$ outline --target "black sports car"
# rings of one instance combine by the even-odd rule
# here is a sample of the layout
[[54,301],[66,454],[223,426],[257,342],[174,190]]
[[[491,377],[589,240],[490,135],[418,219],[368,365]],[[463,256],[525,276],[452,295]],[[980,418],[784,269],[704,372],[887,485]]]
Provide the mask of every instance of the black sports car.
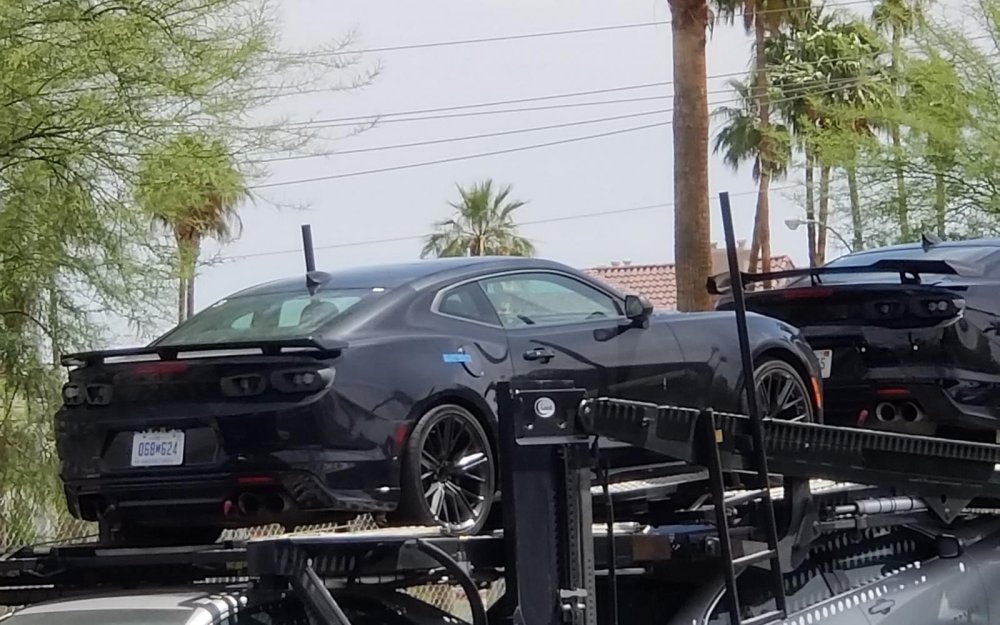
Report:
[[[993,442],[1000,418],[1000,316],[1000,238],[944,242],[926,235],[922,242],[868,250],[843,256],[819,268],[744,275],[745,285],[776,280],[789,280],[780,288],[748,292],[746,302],[750,310],[780,318],[802,329],[810,345],[818,352],[823,368],[826,422]],[[732,299],[727,295],[718,302],[718,309],[732,309]],[[728,276],[719,276],[719,283],[728,283]]]
[[[544,260],[502,257],[441,259],[309,274],[249,288],[208,307],[146,347],[69,355],[62,362],[71,369],[56,420],[56,434],[66,498],[74,516],[120,526],[120,536],[136,538],[144,527],[156,525],[161,539],[172,533],[179,540],[209,539],[222,528],[275,522],[290,525],[333,520],[366,512],[384,512],[403,522],[444,525],[460,533],[482,529],[497,497],[495,383],[517,376],[570,380],[594,393],[725,410],[741,410],[741,365],[733,316],[724,312],[655,314],[645,298],[623,294],[570,267]],[[753,314],[749,323],[762,405],[775,418],[818,420],[822,411],[818,360],[793,326]],[[633,452],[614,461],[620,466],[645,462]]]

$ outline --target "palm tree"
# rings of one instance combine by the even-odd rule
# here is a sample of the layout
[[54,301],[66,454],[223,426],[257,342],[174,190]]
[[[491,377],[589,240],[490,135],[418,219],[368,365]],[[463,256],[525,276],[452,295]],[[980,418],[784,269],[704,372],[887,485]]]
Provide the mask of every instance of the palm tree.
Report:
[[781,149],[771,149],[772,134],[769,130],[771,115],[770,86],[766,45],[768,38],[784,24],[795,18],[795,14],[808,8],[811,0],[716,0],[721,18],[733,21],[737,12],[741,13],[746,32],[754,31],[754,68],[751,84],[756,114],[760,145],[757,157],[761,159],[759,175],[755,180],[759,184],[753,237],[751,245],[750,268],[755,270],[759,258],[762,271],[767,272],[770,267],[769,185],[772,174],[779,164],[767,162],[773,155],[777,156]]
[[[767,183],[761,181],[785,176],[791,155],[790,135],[786,126],[781,123],[774,123],[770,120],[762,124],[758,112],[758,101],[751,92],[754,79],[752,75],[746,82],[731,80],[726,83],[737,93],[739,105],[719,107],[714,114],[725,118],[727,123],[717,132],[713,145],[713,154],[723,153],[723,161],[737,173],[744,162],[753,161],[752,174],[754,181],[759,183],[757,209],[755,224],[755,236],[767,234],[766,223],[768,210]],[[770,245],[765,237],[756,249],[768,259],[761,263],[763,271],[769,271]],[[752,245],[750,264],[751,271],[756,268],[755,250]]]
[[461,201],[448,203],[457,212],[453,217],[435,223],[436,232],[429,235],[421,254],[422,258],[432,255],[437,257],[498,255],[515,256],[532,256],[535,252],[533,243],[517,234],[513,213],[526,203],[518,200],[508,200],[512,188],[508,185],[494,193],[492,180],[488,179],[469,188],[458,187]]
[[237,210],[241,201],[250,197],[244,177],[235,164],[222,140],[199,133],[178,134],[142,158],[139,168],[136,194],[138,202],[157,222],[171,231],[177,246],[179,262],[178,321],[182,321],[194,313],[194,278],[202,243],[207,237],[226,242],[237,236],[241,226]]
[[[896,96],[901,97],[903,69],[903,38],[913,32],[915,28],[924,22],[924,0],[881,0],[873,7],[872,20],[876,29],[890,35],[890,77],[897,88]],[[887,124],[892,143],[896,186],[897,215],[903,241],[909,241],[911,234],[908,212],[908,202],[902,158],[901,135],[900,123],[889,119]]]
[[673,77],[674,81],[673,136],[674,242],[676,262],[677,308],[681,311],[708,310],[712,305],[705,283],[712,270],[711,254],[708,175],[709,143],[709,115],[707,90],[706,43],[710,14],[708,0],[667,0],[671,11]]

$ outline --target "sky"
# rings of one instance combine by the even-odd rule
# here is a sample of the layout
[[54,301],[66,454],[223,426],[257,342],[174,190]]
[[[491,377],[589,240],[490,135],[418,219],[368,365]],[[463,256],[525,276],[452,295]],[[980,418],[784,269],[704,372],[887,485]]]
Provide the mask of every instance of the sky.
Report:
[[[528,203],[517,212],[522,234],[534,241],[539,255],[584,268],[626,259],[636,263],[674,262],[671,107],[673,94],[669,10],[665,0],[549,0],[542,2],[523,0],[426,0],[416,3],[393,0],[280,0],[281,31],[286,47],[302,49],[325,45],[354,31],[358,50],[613,26],[658,24],[557,36],[525,37],[472,44],[375,51],[361,57],[365,65],[381,64],[381,72],[372,84],[358,91],[319,93],[283,98],[269,108],[292,120],[328,119],[447,107],[659,83],[639,89],[495,107],[453,110],[442,119],[382,124],[329,146],[338,151],[492,133],[650,112],[639,117],[470,140],[271,163],[264,184],[280,184],[255,191],[261,199],[241,208],[242,238],[221,248],[207,247],[222,260],[202,269],[197,279],[196,308],[202,308],[246,286],[303,272],[300,225],[311,223],[319,269],[415,259],[434,221],[449,217],[458,186],[490,178],[513,189],[512,195]],[[733,100],[725,81],[745,75],[751,63],[751,40],[740,26],[717,25],[708,45],[709,109]],[[756,188],[749,165],[735,173],[714,155],[710,164],[712,240],[723,242],[717,194],[722,190],[731,193],[737,239],[750,239]],[[805,227],[793,232],[782,222],[804,214],[792,195],[801,173],[774,183],[771,203],[772,253],[790,255],[799,266],[806,262]],[[500,114],[458,116],[454,113],[643,98],[635,101]],[[561,141],[598,133],[603,137],[479,158],[460,157]],[[871,5],[864,0],[831,0],[829,4],[868,13]],[[436,160],[451,162],[361,175],[353,173]],[[339,178],[298,184],[293,181],[324,176]],[[629,132],[619,131],[653,124],[661,125]],[[276,203],[300,208],[277,208]]]

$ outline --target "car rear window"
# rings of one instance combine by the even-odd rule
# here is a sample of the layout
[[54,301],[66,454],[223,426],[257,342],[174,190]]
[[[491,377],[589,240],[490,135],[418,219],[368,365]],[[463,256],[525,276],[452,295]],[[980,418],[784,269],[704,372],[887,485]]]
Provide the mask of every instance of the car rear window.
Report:
[[223,344],[232,342],[306,337],[360,303],[383,294],[386,289],[368,288],[364,289],[325,289],[312,296],[300,292],[254,294],[224,299],[199,312],[157,341],[157,345]]

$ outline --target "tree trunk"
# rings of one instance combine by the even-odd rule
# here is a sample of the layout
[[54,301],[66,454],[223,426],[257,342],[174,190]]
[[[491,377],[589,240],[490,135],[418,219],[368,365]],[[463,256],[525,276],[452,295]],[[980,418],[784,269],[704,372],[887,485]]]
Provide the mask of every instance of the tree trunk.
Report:
[[198,260],[200,256],[200,241],[191,242],[190,257],[188,261],[187,273],[186,296],[186,311],[185,320],[194,315],[194,304],[195,282]]
[[186,289],[186,308],[185,319],[189,319],[194,313],[194,304],[195,278],[193,269],[187,280]]
[[[758,15],[755,21],[755,68],[754,85],[758,114],[758,123],[761,134],[759,150],[761,162],[756,212],[757,227],[755,233],[759,241],[762,272],[770,272],[771,255],[769,217],[769,185],[773,164],[770,130],[770,106],[768,94],[768,85],[767,62],[765,51],[766,39],[765,19]],[[765,284],[765,289],[770,286]]]
[[59,316],[59,298],[56,277],[52,276],[49,281],[48,290],[48,298],[47,321],[53,370],[60,370],[60,361],[61,355],[59,341],[61,330]]
[[672,17],[672,54],[674,87],[673,136],[674,228],[678,311],[708,310],[711,306],[711,300],[706,288],[706,281],[712,270],[710,244],[710,227],[708,177],[709,143],[709,117],[707,91],[706,44],[709,13],[706,0],[669,0]]
[[946,191],[944,175],[944,168],[938,165],[935,175],[935,206],[934,204],[937,234],[943,238],[945,237],[946,215]]
[[[893,156],[896,184],[897,206],[897,212],[902,240],[908,243],[911,235],[908,218],[908,201],[902,159],[901,134],[899,125],[893,121],[890,125],[890,132],[893,149]],[[892,32],[891,55],[891,73],[897,89],[899,84],[898,70],[901,53],[901,33],[899,28],[894,27]]]
[[187,290],[186,281],[183,274],[178,277],[178,323],[184,322],[187,308],[186,303]]
[[815,267],[817,259],[816,248],[816,232],[815,221],[816,217],[814,191],[814,171],[815,161],[813,152],[811,148],[806,145],[805,152],[806,219],[807,221],[808,251],[808,255],[810,267]]
[[863,229],[857,180],[856,166],[852,163],[845,167],[847,176],[849,191],[853,233],[853,251],[857,251],[863,249],[862,227]]
[[817,265],[821,265],[825,263],[827,235],[827,228],[829,213],[829,192],[831,167],[823,163],[820,167],[820,182],[819,195],[817,239]]

